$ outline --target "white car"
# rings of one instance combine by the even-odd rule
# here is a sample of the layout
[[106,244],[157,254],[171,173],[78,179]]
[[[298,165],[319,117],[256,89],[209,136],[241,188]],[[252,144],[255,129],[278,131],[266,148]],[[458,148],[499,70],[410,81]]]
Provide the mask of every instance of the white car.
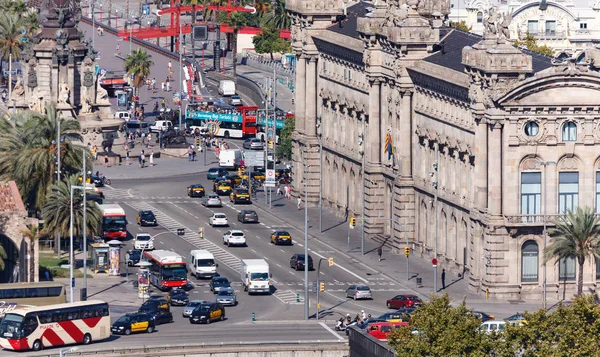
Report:
[[224,213],[214,213],[210,216],[209,220],[209,224],[214,227],[215,226],[228,226],[228,222],[227,217]]
[[242,231],[238,230],[231,230],[227,232],[226,232],[223,237],[223,244],[230,246],[235,245],[246,245],[246,239],[245,235]]
[[134,242],[134,249],[143,250],[152,250],[154,249],[153,240],[150,234],[144,233],[140,233],[136,235]]

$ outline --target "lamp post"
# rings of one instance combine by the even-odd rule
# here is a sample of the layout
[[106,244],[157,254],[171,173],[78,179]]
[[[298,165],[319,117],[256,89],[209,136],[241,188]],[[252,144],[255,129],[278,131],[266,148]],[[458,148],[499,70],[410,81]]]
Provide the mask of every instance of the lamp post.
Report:
[[[539,162],[540,165],[544,167],[543,176],[542,208],[543,212],[543,252],[547,251],[546,250],[547,240],[547,198],[546,194],[547,182],[547,165],[556,165],[557,163],[553,161],[548,161],[546,162]],[[543,264],[543,308],[545,309],[547,305],[547,273],[546,262],[544,259]]]

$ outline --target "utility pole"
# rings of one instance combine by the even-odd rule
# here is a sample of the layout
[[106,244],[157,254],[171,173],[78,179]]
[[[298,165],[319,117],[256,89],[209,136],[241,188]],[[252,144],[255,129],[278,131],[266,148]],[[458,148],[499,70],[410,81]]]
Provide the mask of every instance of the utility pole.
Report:
[[[435,151],[434,158],[433,170],[435,170],[430,174],[433,178],[434,198],[434,216],[435,220],[434,235],[434,258],[437,259],[438,255],[438,209],[437,205],[438,199],[438,172],[439,150],[439,145],[437,142],[434,146]],[[437,293],[437,264],[433,266],[434,282],[434,293]]]

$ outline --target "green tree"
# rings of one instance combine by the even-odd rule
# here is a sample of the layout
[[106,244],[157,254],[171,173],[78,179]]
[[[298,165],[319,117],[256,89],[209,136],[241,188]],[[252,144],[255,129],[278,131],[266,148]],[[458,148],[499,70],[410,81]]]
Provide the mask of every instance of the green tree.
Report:
[[570,211],[565,215],[561,216],[556,222],[556,226],[547,230],[552,239],[544,252],[544,260],[546,262],[557,257],[557,261],[574,257],[578,263],[577,295],[581,295],[583,290],[583,277],[584,265],[587,258],[600,258],[600,232],[599,219],[592,208],[588,207],[583,208],[577,207],[576,211]]
[[30,258],[29,277],[29,282],[34,282],[35,270],[35,245],[39,240],[47,235],[45,230],[39,228],[39,226],[33,224],[28,226],[20,231],[23,236],[29,240],[29,251],[28,253]]
[[[71,186],[80,186],[79,175],[75,174],[67,177],[51,187],[47,200],[42,209],[42,217],[45,222],[46,230],[51,234],[60,234],[64,237],[70,236],[70,218],[71,196]],[[87,235],[91,236],[99,234],[99,226],[103,216],[94,201],[87,200],[86,205],[86,219]],[[83,207],[83,195],[81,190],[74,190],[73,195],[73,231],[74,237],[82,237]]]
[[290,160],[292,156],[292,134],[295,129],[295,119],[292,115],[285,120],[284,126],[281,131],[279,137],[279,143],[276,149],[276,156],[286,160]]
[[273,60],[273,53],[285,53],[291,51],[291,46],[288,41],[280,37],[278,29],[264,27],[261,34],[254,36],[253,40],[254,48],[256,52],[261,54],[266,53],[270,54],[271,60]]
[[453,22],[451,23],[451,27],[462,31],[469,32],[472,30],[472,26],[468,26],[465,20],[461,20],[460,22]]
[[134,50],[126,57],[124,67],[125,65],[125,70],[129,76],[133,76],[132,86],[137,89],[143,85],[146,79],[150,75],[151,67],[155,64],[152,60],[152,56],[148,54],[146,50],[140,48]]
[[541,46],[537,44],[537,40],[533,34],[527,33],[524,40],[515,40],[514,45],[518,47],[524,47],[531,51],[543,54],[549,56],[554,57],[554,50],[546,45]]
[[388,343],[395,349],[397,356],[422,356],[435,357],[458,356],[487,356],[491,350],[490,339],[486,334],[478,333],[478,329],[482,322],[469,313],[464,301],[456,307],[450,305],[450,297],[446,294],[440,296],[433,294],[428,301],[418,308],[412,316],[408,327],[402,327],[393,331],[388,338]]
[[236,78],[237,72],[236,73],[237,67],[237,43],[239,30],[246,25],[246,18],[239,13],[232,13],[226,22],[229,27],[233,30],[232,39],[232,49],[233,71],[233,77]]

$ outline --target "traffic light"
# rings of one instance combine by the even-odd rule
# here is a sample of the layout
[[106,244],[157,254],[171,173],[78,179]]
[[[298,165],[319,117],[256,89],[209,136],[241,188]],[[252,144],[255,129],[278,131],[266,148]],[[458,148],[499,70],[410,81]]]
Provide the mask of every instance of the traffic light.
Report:
[[334,259],[333,257],[329,257],[328,260],[328,264],[330,267],[334,265]]
[[351,216],[349,224],[350,225],[350,229],[354,229],[356,224],[356,220],[353,216],[352,218]]
[[324,282],[320,282],[319,286],[319,290],[320,292],[324,292],[325,290],[325,284]]
[[411,247],[405,247],[404,249],[404,253],[406,257],[409,257],[411,249],[409,248]]

